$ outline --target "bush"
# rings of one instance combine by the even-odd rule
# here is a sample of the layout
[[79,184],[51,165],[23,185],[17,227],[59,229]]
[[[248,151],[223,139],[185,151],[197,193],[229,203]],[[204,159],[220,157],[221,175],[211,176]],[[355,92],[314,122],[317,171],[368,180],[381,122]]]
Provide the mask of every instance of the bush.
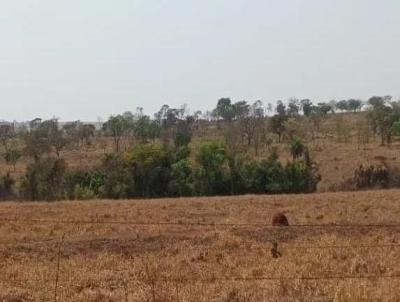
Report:
[[290,162],[284,167],[280,161],[277,153],[272,153],[268,159],[260,162],[249,162],[244,165],[244,177],[247,181],[245,193],[250,193],[263,194],[267,193],[272,194],[295,193],[308,193],[316,191],[316,187],[320,179],[316,167],[307,164],[306,160]]
[[295,139],[291,141],[289,145],[289,149],[293,159],[293,161],[303,156],[305,150],[305,146],[304,145],[300,140],[296,139]]
[[21,197],[28,200],[48,200],[46,201],[66,199],[67,195],[67,187],[65,179],[66,169],[66,164],[63,159],[45,158],[28,165],[27,170],[21,185],[20,192]]
[[133,196],[134,188],[134,179],[131,168],[128,163],[128,161],[123,158],[118,154],[109,154],[104,157],[101,169],[104,176],[104,179],[101,186],[98,188],[100,197],[105,198],[111,198],[115,199],[126,198]]
[[84,187],[78,184],[79,185],[76,185],[74,189],[73,194],[74,199],[79,200],[86,200],[95,199],[97,196],[94,191],[87,187]]
[[134,192],[135,196],[152,197],[168,196],[168,188],[171,178],[171,155],[166,148],[158,144],[143,144],[135,147],[131,153],[127,156],[129,164],[132,168],[134,181]]
[[225,144],[219,141],[211,141],[202,143],[199,148],[199,152],[196,158],[197,165],[193,173],[194,181],[194,189],[197,195],[225,195],[231,193],[229,166],[228,165],[228,157]]
[[191,196],[193,193],[192,174],[192,170],[189,161],[186,159],[182,159],[177,162],[173,163],[171,167],[171,180],[169,184],[169,195],[176,196]]
[[92,197],[98,197],[100,194],[100,190],[103,186],[105,182],[105,175],[102,171],[98,170],[90,171],[83,171],[80,170],[76,171],[72,171],[67,174],[66,179],[68,195],[70,199],[90,199],[82,196],[82,198],[80,196],[90,195]]

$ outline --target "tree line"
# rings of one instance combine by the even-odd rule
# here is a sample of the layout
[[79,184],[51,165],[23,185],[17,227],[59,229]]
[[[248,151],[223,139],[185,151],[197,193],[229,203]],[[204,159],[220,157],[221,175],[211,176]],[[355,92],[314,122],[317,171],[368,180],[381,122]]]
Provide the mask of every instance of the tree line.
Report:
[[[176,109],[165,105],[151,117],[144,114],[142,108],[138,108],[135,113],[129,112],[112,116],[98,130],[92,125],[77,121],[60,125],[57,119],[46,120],[36,119],[30,122],[29,128],[16,130],[10,125],[0,125],[0,137],[5,161],[14,167],[23,155],[29,162],[24,176],[15,180],[8,173],[0,177],[0,199],[17,198],[28,200],[49,200],[74,199],[225,195],[253,193],[307,193],[316,191],[319,180],[318,168],[311,158],[304,138],[299,129],[305,125],[312,125],[312,129],[318,129],[321,119],[336,112],[356,112],[365,109],[368,126],[374,134],[381,136],[382,144],[390,144],[392,135],[400,134],[400,105],[389,97],[372,97],[368,102],[352,99],[335,102],[313,104],[309,99],[302,100],[292,99],[285,103],[279,100],[274,108],[259,101],[250,104],[245,101],[233,102],[228,98],[219,99],[213,111],[204,113],[197,111],[191,114],[186,105]],[[65,148],[89,148],[98,137],[110,138],[113,145],[113,152],[104,152],[100,165],[85,169],[69,169],[62,155]],[[279,154],[272,144],[284,142],[292,155],[292,159],[285,163],[279,160]],[[215,128],[222,136],[213,139],[210,134]],[[202,137],[201,129],[212,129]],[[268,150],[268,154],[260,154],[259,150]],[[200,139],[193,141],[195,132]],[[251,157],[248,150],[253,150]],[[304,131],[309,135],[312,131]]]

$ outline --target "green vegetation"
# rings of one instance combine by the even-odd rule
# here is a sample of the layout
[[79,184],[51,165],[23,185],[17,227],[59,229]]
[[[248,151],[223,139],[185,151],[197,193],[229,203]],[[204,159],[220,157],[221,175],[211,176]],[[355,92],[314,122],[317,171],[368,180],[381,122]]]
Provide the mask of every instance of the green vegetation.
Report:
[[[367,111],[365,121],[357,122],[356,129],[359,148],[368,144],[372,136],[379,135],[382,145],[390,145],[394,136],[400,136],[400,103],[392,101],[390,97],[373,97],[366,103],[353,99],[327,103],[321,102],[315,104],[309,99],[300,100],[292,99],[285,103],[278,100],[274,115],[267,117],[266,112],[272,112],[271,104],[266,108],[260,100],[250,104],[245,101],[233,102],[228,98],[219,99],[214,110],[204,113],[197,111],[190,115],[187,107],[175,108],[163,105],[153,118],[144,114],[142,108],[138,108],[135,113],[127,112],[111,117],[97,131],[94,126],[77,121],[62,125],[55,119],[43,121],[39,119],[32,120],[26,129],[14,129],[9,125],[0,125],[0,141],[3,150],[2,154],[7,163],[14,167],[23,156],[29,164],[22,178],[14,179],[8,174],[0,177],[0,199],[19,198],[25,200],[46,200],[112,198],[138,198],[188,196],[232,195],[252,193],[258,194],[305,193],[315,192],[320,178],[316,164],[311,160],[307,145],[325,133],[321,123],[324,119],[334,115],[337,140],[343,143],[351,142],[351,127],[346,123],[342,112],[354,113],[363,109]],[[99,137],[113,142],[113,153],[107,153],[105,147],[101,162],[88,168],[69,168],[63,158],[64,151],[90,146]],[[281,160],[277,151],[273,146],[284,142],[291,155],[291,160]],[[214,138],[212,132],[218,133]]]

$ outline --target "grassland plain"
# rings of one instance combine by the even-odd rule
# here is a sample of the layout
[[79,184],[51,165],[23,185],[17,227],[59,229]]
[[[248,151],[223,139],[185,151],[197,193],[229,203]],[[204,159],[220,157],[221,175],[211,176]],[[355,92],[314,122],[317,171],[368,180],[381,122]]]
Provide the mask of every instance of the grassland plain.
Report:
[[[400,213],[400,190],[346,193],[323,193],[308,195],[259,196],[143,200],[30,203],[5,202],[0,204],[0,301],[55,301],[55,295],[58,301],[273,301],[400,301],[400,226]],[[279,211],[286,213],[292,227],[278,229],[269,227],[273,214]],[[281,257],[273,259],[271,252],[272,242],[277,242]],[[332,227],[332,224],[365,226],[353,228]]]

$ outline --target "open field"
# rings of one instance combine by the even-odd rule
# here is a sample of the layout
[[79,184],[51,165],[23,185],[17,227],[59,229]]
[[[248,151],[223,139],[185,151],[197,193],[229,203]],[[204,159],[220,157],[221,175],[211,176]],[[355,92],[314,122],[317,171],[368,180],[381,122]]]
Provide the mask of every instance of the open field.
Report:
[[[119,201],[64,202],[54,203],[0,203],[0,301],[55,301],[56,280],[58,274],[57,301],[263,301],[400,301],[400,228],[392,225],[400,225],[400,190],[284,196],[257,196]],[[282,210],[288,217],[292,228],[269,228],[272,215]],[[279,258],[272,258],[271,251],[273,241],[278,243]],[[355,225],[360,227],[333,227],[332,224]]]

